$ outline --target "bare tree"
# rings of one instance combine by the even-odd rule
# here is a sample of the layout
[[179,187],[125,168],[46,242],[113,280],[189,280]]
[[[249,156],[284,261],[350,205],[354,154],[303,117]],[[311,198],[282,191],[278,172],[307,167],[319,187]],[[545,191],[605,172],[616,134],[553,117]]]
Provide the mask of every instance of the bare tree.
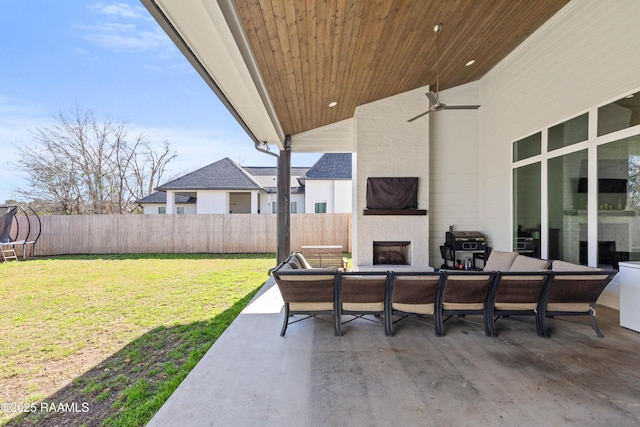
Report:
[[59,214],[84,214],[129,213],[136,209],[135,201],[150,193],[158,184],[168,163],[178,155],[170,149],[169,142],[165,141],[159,152],[144,135],[138,135],[131,141],[128,137],[125,122],[115,123],[111,121],[98,122],[90,110],[82,111],[78,106],[69,113],[59,113],[53,125],[37,129],[33,132],[35,145],[31,147],[26,145],[19,147],[21,158],[18,162],[19,167],[29,174],[29,189],[18,189],[18,193],[28,200],[36,200],[49,205],[48,212]]

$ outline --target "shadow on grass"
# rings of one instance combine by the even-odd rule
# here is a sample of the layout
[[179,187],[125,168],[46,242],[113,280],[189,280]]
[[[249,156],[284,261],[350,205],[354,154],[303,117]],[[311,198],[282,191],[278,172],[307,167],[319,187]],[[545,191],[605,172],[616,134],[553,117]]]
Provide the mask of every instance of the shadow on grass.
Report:
[[88,371],[54,394],[34,404],[28,409],[34,412],[25,413],[11,419],[4,425],[13,427],[24,426],[142,426],[148,422],[212,345],[262,287],[264,283],[227,309],[210,320],[169,327],[158,327],[146,333]]

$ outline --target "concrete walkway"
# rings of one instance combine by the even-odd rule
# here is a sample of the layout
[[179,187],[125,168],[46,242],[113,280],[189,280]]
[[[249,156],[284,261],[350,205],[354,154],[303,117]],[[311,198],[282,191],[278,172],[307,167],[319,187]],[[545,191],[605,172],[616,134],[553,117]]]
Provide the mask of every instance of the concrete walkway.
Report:
[[640,426],[640,334],[618,326],[617,312],[604,308],[598,310],[599,324],[606,338],[598,339],[589,325],[554,319],[549,322],[552,338],[537,337],[533,320],[497,320],[498,338],[485,337],[481,318],[453,319],[445,323],[445,337],[435,337],[432,325],[409,319],[395,324],[395,337],[384,337],[383,325],[359,319],[343,325],[343,337],[334,337],[331,322],[312,319],[290,325],[285,337],[280,337],[282,299],[271,279],[259,294],[218,340],[150,422],[149,426],[410,426]]

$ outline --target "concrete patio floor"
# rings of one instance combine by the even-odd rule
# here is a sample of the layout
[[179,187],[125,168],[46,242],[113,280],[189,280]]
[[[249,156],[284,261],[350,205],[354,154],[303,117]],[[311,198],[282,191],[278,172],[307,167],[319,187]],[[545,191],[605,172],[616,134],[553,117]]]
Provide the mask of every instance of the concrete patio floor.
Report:
[[218,340],[150,422],[149,426],[384,426],[394,425],[415,426],[528,426],[533,425],[640,426],[640,334],[620,327],[616,311],[602,307],[598,309],[599,325],[606,338],[598,338],[588,324],[556,319],[549,320],[551,339],[537,337],[533,319],[497,321],[498,338],[485,337],[481,318],[453,319],[445,323],[445,337],[435,337],[432,325],[409,319],[395,324],[395,337],[385,337],[382,325],[359,319],[343,325],[343,337],[334,337],[331,322],[311,319],[290,325],[284,338],[279,336],[282,320],[282,301],[278,290],[271,278],[253,301]]

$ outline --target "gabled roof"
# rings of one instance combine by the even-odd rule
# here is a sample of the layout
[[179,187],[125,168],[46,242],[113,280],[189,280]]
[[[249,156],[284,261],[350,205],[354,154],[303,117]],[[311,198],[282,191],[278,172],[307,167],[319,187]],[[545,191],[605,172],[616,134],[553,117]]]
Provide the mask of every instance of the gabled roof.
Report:
[[352,179],[352,157],[351,153],[325,153],[307,173],[303,178],[308,179]]
[[[135,204],[166,204],[166,192],[155,192],[143,198],[136,201]],[[175,194],[175,204],[196,204],[196,198],[191,196],[187,196],[179,194]]]
[[[166,203],[166,190],[188,191],[199,190],[261,190],[270,193],[277,193],[277,187],[271,185],[277,175],[277,167],[245,167],[241,166],[229,158],[224,158],[218,161],[164,184],[156,188],[157,192],[137,201],[136,203]],[[322,156],[313,167],[291,167],[291,178],[298,178],[302,185],[291,187],[291,194],[305,194],[305,189],[302,181],[306,179],[351,179],[351,153],[327,153]],[[176,203],[195,203],[196,198],[177,194]]]
[[169,190],[203,189],[216,190],[265,190],[250,174],[234,161],[228,158],[224,158],[218,161],[157,187],[156,190],[164,191]]

